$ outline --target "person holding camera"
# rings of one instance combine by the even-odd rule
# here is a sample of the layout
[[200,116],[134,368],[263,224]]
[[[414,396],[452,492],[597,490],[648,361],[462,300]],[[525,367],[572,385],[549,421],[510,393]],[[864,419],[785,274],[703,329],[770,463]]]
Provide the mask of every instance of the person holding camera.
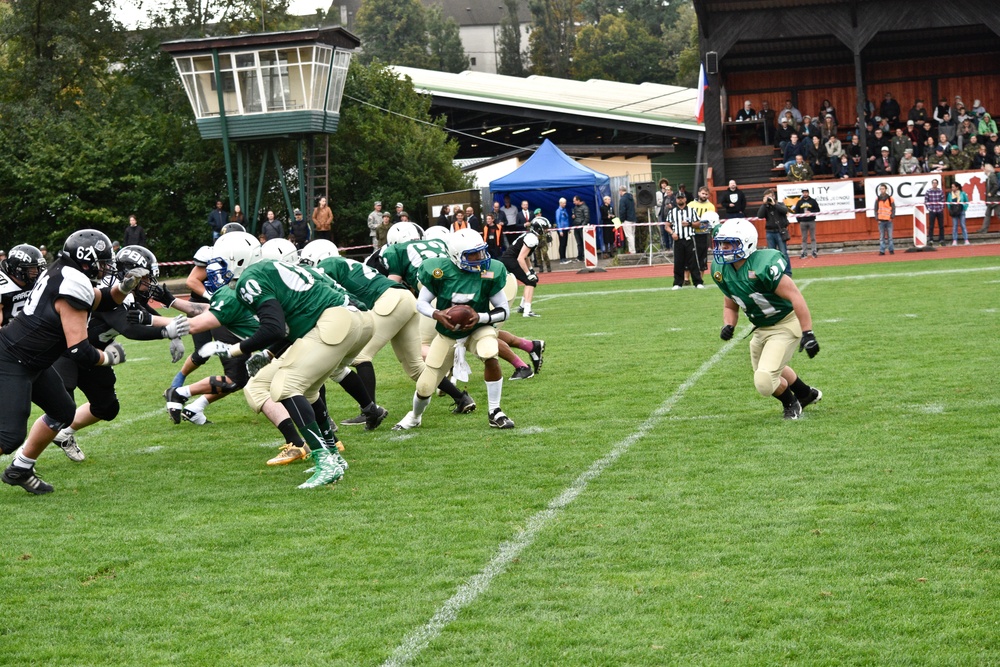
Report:
[[786,265],[784,271],[785,275],[792,276],[792,269],[786,245],[789,223],[787,215],[789,210],[786,205],[776,200],[776,191],[772,188],[765,191],[763,202],[758,210],[757,217],[765,220],[765,227],[767,247],[777,250],[784,256]]

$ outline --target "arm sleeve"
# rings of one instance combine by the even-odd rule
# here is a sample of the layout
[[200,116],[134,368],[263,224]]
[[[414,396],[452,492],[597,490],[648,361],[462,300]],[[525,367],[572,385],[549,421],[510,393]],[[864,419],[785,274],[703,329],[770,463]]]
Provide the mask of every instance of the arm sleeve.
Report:
[[418,297],[416,306],[419,313],[425,316],[432,318],[435,310],[433,303],[436,297],[430,290],[423,286],[422,286]]
[[247,355],[255,351],[266,348],[276,343],[285,336],[286,326],[284,313],[279,303],[274,299],[269,299],[258,306],[256,313],[260,322],[258,330],[251,336],[240,343],[240,349]]

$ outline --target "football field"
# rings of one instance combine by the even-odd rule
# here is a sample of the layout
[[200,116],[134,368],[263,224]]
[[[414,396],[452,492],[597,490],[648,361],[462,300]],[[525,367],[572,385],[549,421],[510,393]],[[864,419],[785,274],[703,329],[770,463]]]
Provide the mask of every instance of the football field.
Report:
[[[87,460],[73,464],[53,445],[38,462],[38,473],[57,490],[41,498],[0,486],[0,665],[561,665],[1000,665],[1000,380],[1000,262],[995,256],[797,270],[794,279],[808,302],[821,350],[814,360],[797,353],[791,365],[825,396],[796,422],[782,421],[779,401],[757,395],[750,370],[746,318],[730,343],[719,340],[723,295],[716,289],[670,291],[669,279],[642,279],[539,286],[533,305],[542,318],[514,318],[507,328],[520,336],[547,341],[544,368],[534,379],[504,383],[503,407],[518,428],[504,432],[488,429],[481,362],[471,360],[476,413],[453,416],[450,398],[434,398],[418,430],[394,433],[389,427],[408,410],[413,388],[388,349],[376,359],[379,401],[391,415],[376,432],[340,427],[351,469],[336,485],[304,492],[305,462],[269,469],[281,435],[237,395],[209,407],[210,426],[170,423],[161,396],[175,374],[165,342],[123,341],[129,361],[117,369],[121,415],[77,434]],[[337,385],[327,384],[331,414],[339,421],[357,414],[357,407]]]

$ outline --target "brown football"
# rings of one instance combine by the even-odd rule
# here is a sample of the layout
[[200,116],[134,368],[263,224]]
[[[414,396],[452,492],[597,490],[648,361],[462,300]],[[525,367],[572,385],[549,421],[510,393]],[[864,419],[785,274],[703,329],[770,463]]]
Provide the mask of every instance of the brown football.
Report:
[[478,323],[479,316],[476,310],[470,306],[463,304],[459,304],[451,307],[446,310],[446,314],[449,320],[461,329],[466,329],[471,327]]

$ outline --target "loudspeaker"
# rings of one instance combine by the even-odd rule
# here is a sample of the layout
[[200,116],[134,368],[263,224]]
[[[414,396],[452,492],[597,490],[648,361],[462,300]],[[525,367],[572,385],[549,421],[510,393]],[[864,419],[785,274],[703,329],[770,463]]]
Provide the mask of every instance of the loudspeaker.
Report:
[[719,60],[717,51],[708,51],[706,54],[706,70],[707,74],[712,75],[718,74]]
[[650,206],[654,205],[656,188],[654,183],[650,182],[635,183],[636,193],[636,201],[639,206]]

